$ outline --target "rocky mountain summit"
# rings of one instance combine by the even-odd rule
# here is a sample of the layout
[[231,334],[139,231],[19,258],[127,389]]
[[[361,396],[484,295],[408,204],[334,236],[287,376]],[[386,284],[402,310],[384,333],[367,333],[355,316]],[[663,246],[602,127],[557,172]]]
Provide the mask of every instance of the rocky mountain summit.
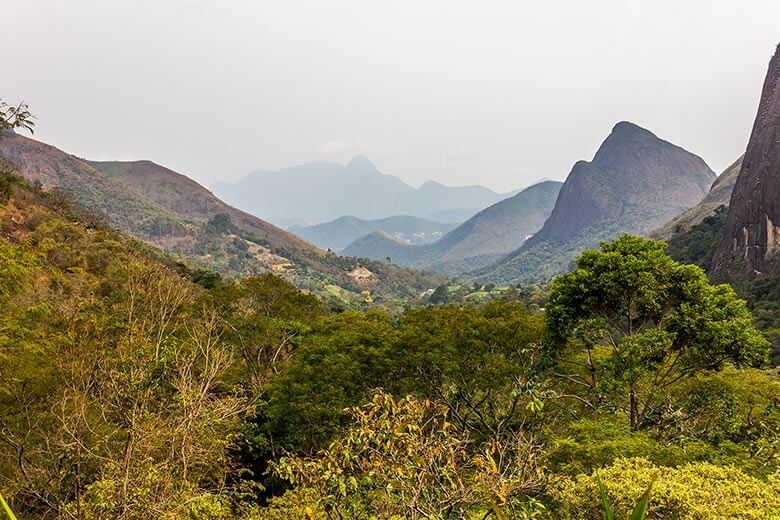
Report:
[[730,200],[728,217],[723,237],[715,253],[711,271],[714,276],[720,278],[732,278],[776,271],[780,265],[778,252],[780,248],[780,45],[770,62],[764,84],[757,114],[739,175]]
[[630,122],[619,122],[596,152],[592,161],[580,161],[575,163],[562,188],[549,218],[541,229],[520,248],[495,264],[474,274],[481,279],[499,283],[513,283],[545,280],[567,269],[572,261],[582,250],[597,247],[600,241],[612,239],[624,233],[644,235],[666,223],[673,217],[701,201],[715,178],[715,174],[700,157],[659,138],[651,132]]

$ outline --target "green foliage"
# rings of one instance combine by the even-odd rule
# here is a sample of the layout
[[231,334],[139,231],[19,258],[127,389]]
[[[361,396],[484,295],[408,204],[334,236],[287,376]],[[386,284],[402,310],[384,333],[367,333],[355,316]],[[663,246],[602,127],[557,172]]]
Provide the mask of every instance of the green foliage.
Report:
[[250,518],[260,520],[287,520],[291,519],[326,520],[328,516],[320,500],[321,495],[317,490],[303,486],[298,486],[286,491],[283,495],[270,499],[267,506]]
[[628,517],[651,484],[656,481],[652,495],[651,515],[658,518],[676,518],[680,520],[702,520],[726,518],[765,520],[780,510],[780,489],[776,475],[767,482],[748,476],[736,469],[729,467],[720,467],[705,463],[688,464],[675,468],[658,467],[642,458],[622,459],[592,475],[582,475],[560,481],[550,492],[559,505],[557,518],[568,519],[585,519],[598,518],[603,509],[599,494],[599,479],[603,479],[605,492],[610,497],[616,518]]
[[541,314],[531,314],[522,303],[493,302],[479,308],[470,306],[447,306],[409,310],[400,320],[397,343],[393,349],[396,378],[395,387],[403,392],[416,391],[445,403],[450,409],[454,422],[462,429],[471,431],[481,436],[494,435],[508,428],[516,428],[537,415],[528,406],[541,405],[546,395],[536,378],[544,323]]
[[[651,483],[630,515],[630,520],[643,520],[647,512],[653,483]],[[602,505],[604,509],[606,520],[615,520],[615,516],[602,482],[597,475],[597,484]]]
[[685,232],[675,234],[668,242],[666,252],[675,260],[682,263],[688,263],[697,265],[708,271],[716,249],[721,240],[728,213],[728,208],[722,205],[716,209],[714,214],[703,219],[703,221]]
[[602,406],[602,392],[623,392],[626,398],[620,405],[626,407],[632,430],[656,422],[663,403],[662,394],[699,370],[719,370],[727,360],[738,365],[759,365],[766,360],[768,343],[753,326],[746,306],[728,285],[711,286],[701,268],[676,263],[664,253],[664,244],[626,235],[611,243],[603,243],[600,251],[586,251],[577,258],[577,270],[556,278],[545,313],[551,346],[559,356],[575,352],[587,356],[582,365],[588,372],[564,374],[564,379],[589,390],[582,398],[594,411]]
[[678,464],[715,458],[715,449],[703,442],[693,441],[680,445],[664,441],[655,437],[648,432],[631,431],[627,421],[605,417],[605,418],[581,420],[568,424],[564,431],[557,435],[551,447],[548,460],[554,469],[572,474],[592,471],[611,462],[620,457],[646,457],[657,465],[672,466]]
[[323,318],[300,343],[295,353],[278,376],[270,380],[266,388],[268,404],[263,411],[276,442],[288,448],[294,447],[307,451],[319,447],[328,441],[346,421],[341,412],[347,407],[356,405],[368,398],[372,389],[388,382],[392,371],[392,349],[394,330],[389,316],[378,312],[361,313],[350,311]]
[[[699,269],[669,260],[659,243],[626,237],[581,256],[577,270],[555,281],[549,301],[547,286],[513,288],[450,284],[437,291],[455,303],[408,309],[400,315],[375,310],[398,305],[379,291],[353,282],[354,311],[301,291],[277,276],[259,273],[236,282],[164,257],[80,212],[62,193],[46,193],[11,180],[0,217],[0,487],[21,518],[144,519],[202,519],[361,518],[595,518],[603,511],[594,470],[604,481],[604,490],[616,515],[629,515],[654,477],[659,477],[648,517],[685,518],[762,518],[777,509],[780,456],[780,384],[776,373],[747,367],[761,362],[766,344],[750,323],[750,314],[729,288],[709,285]],[[259,243],[242,230],[235,235],[227,219],[215,218],[203,236],[239,266]],[[767,278],[750,286],[771,314],[775,283]],[[346,292],[326,279],[315,279],[312,288],[323,282],[338,296]],[[336,259],[340,269],[356,269],[355,259]],[[546,314],[525,306],[547,306]],[[637,413],[632,428],[632,393]]]
[[751,279],[746,279],[733,282],[736,291],[747,300],[757,327],[761,329],[772,343],[773,347],[773,357],[772,361],[775,366],[780,364],[780,273],[773,273]]
[[17,520],[16,517],[11,509],[3,497],[1,493],[0,496],[0,504],[2,507],[4,512],[7,516],[9,520]]
[[267,406],[262,409],[276,441],[289,449],[294,446],[307,450],[323,446],[344,421],[340,410],[364,402],[373,388],[383,387],[395,393],[416,393],[448,404],[458,428],[471,430],[483,436],[518,426],[538,414],[527,412],[529,403],[540,403],[548,397],[534,378],[543,326],[542,316],[532,314],[520,303],[494,302],[483,307],[453,306],[414,309],[405,314],[396,325],[390,316],[372,311],[366,313],[348,312],[322,318],[298,344],[295,353],[266,387]]
[[206,223],[204,229],[206,233],[213,234],[222,234],[235,233],[238,231],[231,219],[230,215],[223,213],[217,213]]
[[[533,452],[525,451],[524,467],[506,471],[504,464],[511,465],[518,461],[494,444],[489,444],[475,457],[469,452],[467,436],[458,433],[448,419],[448,409],[427,400],[422,401],[409,397],[398,399],[378,390],[369,404],[351,409],[353,424],[337,439],[313,458],[285,457],[273,468],[280,476],[317,494],[316,504],[334,517],[363,518],[375,515],[380,518],[438,519],[456,516],[463,518],[469,512],[489,504],[500,518],[513,507],[513,500],[520,493],[540,484],[540,476],[534,469]],[[507,459],[495,460],[498,453]]]
[[34,122],[35,117],[29,110],[28,105],[23,102],[15,104],[10,104],[0,97],[0,133],[6,130],[12,130],[20,128],[33,132]]

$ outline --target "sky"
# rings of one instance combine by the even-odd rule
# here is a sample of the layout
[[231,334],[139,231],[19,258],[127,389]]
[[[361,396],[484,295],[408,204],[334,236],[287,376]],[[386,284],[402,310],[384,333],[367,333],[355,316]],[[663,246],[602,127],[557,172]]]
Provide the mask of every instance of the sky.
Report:
[[367,155],[383,173],[395,175],[416,187],[430,179],[449,185],[482,184],[503,193],[542,178],[564,179],[576,160],[589,160],[616,122],[627,119],[700,156],[718,173],[744,152],[755,115],[767,64],[779,40],[780,3],[775,0],[506,0],[392,0],[3,0],[2,84],[0,97],[10,101],[25,100],[38,118],[35,137],[81,157],[98,160],[152,159],[209,186],[216,181],[232,182],[254,169],[275,169],[316,160],[346,163],[355,154]]

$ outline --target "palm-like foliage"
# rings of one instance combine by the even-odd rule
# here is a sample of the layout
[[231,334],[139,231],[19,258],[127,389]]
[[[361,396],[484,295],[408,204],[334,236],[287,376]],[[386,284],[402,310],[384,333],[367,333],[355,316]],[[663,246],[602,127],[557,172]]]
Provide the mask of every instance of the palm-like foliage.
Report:
[[[643,520],[647,512],[649,503],[650,495],[654,482],[650,484],[635,507],[628,520]],[[600,496],[605,515],[606,520],[615,520],[615,515],[611,506],[601,479],[597,476],[597,482]]]
[[1,494],[0,495],[0,505],[7,516],[10,520],[17,520],[16,516],[14,514],[5,500]]

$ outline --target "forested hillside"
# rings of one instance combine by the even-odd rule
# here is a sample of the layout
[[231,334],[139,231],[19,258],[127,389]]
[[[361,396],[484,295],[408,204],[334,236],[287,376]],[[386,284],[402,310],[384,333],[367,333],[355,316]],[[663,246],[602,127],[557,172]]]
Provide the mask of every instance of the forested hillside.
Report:
[[443,281],[439,276],[405,269],[384,263],[341,257],[318,248],[296,236],[228,205],[188,177],[148,161],[120,162],[91,162],[79,159],[52,146],[11,132],[3,132],[0,136],[0,156],[14,164],[14,170],[31,182],[40,184],[45,189],[55,188],[89,210],[94,219],[103,220],[111,226],[196,265],[232,278],[266,272],[275,272],[300,288],[327,295],[346,303],[362,301],[362,291],[369,291],[384,299],[411,298]]
[[154,250],[93,220],[65,197],[28,186],[23,179],[4,173],[0,179],[0,492],[20,519],[103,519],[474,518],[596,518],[602,508],[596,481],[600,478],[618,515],[626,514],[654,478],[649,511],[660,518],[764,518],[780,510],[778,467],[780,382],[764,369],[769,345],[750,323],[750,313],[727,286],[711,286],[699,268],[676,263],[664,254],[662,244],[628,236],[580,256],[576,270],[555,280],[544,314],[507,299],[478,306],[424,306],[394,316],[377,310],[336,312],[271,273],[228,282],[170,261]]

